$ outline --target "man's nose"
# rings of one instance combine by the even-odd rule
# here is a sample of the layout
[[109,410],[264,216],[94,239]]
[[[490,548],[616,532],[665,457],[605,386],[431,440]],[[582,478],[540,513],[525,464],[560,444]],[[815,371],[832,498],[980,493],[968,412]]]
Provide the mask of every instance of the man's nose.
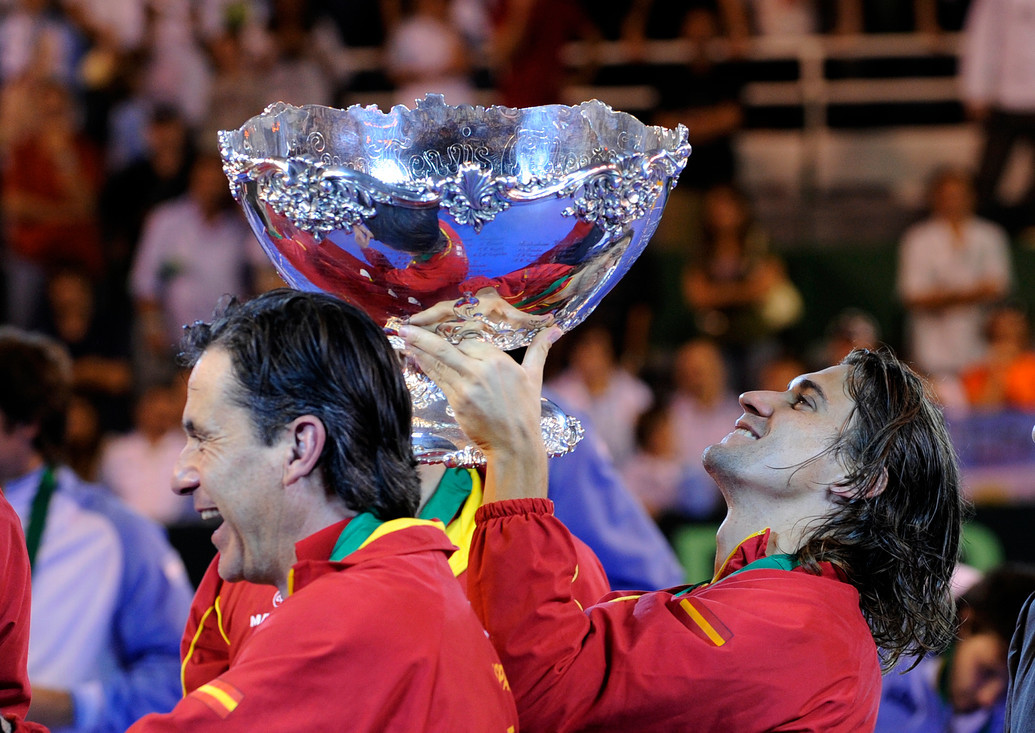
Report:
[[171,489],[175,494],[183,496],[191,495],[199,486],[199,475],[195,468],[185,459],[186,448],[181,453],[174,466],[171,487]]
[[767,391],[751,391],[740,394],[739,401],[745,412],[762,416],[767,417],[772,414],[778,393]]

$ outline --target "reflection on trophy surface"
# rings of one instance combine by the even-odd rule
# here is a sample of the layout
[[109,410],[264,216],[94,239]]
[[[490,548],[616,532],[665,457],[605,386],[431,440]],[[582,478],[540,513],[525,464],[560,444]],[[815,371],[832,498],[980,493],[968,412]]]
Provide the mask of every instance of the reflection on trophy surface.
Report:
[[[668,194],[690,153],[686,131],[649,126],[600,102],[527,108],[447,106],[439,95],[429,95],[411,110],[399,105],[386,113],[373,106],[341,109],[276,103],[235,131],[220,132],[221,151],[231,186],[262,246],[285,281],[295,288],[328,292],[360,307],[385,327],[397,348],[403,346],[392,330],[403,320],[435,330],[449,340],[483,338],[508,351],[527,345],[538,331],[556,323],[566,332],[580,323],[627,271],[657,228]],[[443,394],[407,357],[403,364],[414,405],[414,449],[419,461],[473,466],[485,460],[454,422]],[[572,450],[582,435],[580,424],[544,399],[542,428],[547,451],[554,456]]]

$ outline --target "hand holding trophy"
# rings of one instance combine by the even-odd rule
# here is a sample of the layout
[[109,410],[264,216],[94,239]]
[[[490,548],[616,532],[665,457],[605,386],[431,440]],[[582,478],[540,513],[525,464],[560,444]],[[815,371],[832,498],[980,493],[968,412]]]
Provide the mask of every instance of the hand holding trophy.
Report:
[[[432,329],[452,342],[479,337],[507,351],[527,345],[539,331],[555,324],[566,331],[581,323],[627,271],[655,231],[668,196],[690,153],[686,129],[651,127],[600,102],[527,108],[447,106],[439,95],[429,95],[411,110],[399,105],[386,114],[375,107],[334,108],[276,103],[235,131],[220,132],[220,148],[231,187],[259,241],[282,278],[294,288],[325,291],[360,307],[385,327],[396,348],[404,346],[394,333],[402,321]],[[409,357],[403,362],[414,405],[414,449],[419,462],[479,466],[485,459],[457,426],[443,394]],[[572,450],[582,435],[580,424],[543,399],[542,431],[548,453],[555,456]]]

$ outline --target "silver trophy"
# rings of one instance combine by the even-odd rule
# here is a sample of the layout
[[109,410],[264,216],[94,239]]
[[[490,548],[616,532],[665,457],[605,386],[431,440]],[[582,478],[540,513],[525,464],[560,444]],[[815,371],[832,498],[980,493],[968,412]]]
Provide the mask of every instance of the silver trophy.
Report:
[[[668,129],[645,124],[596,100],[573,106],[554,105],[529,108],[450,106],[431,93],[411,110],[401,105],[386,113],[374,106],[343,109],[275,103],[237,130],[219,132],[220,149],[231,187],[259,241],[282,278],[293,288],[328,292],[363,309],[385,327],[394,346],[404,349],[394,330],[402,320],[431,328],[455,343],[464,338],[484,338],[506,351],[526,346],[538,331],[555,324],[567,331],[581,323],[627,271],[655,232],[669,194],[690,153],[686,128]],[[419,462],[479,466],[485,458],[460,430],[440,389],[404,354],[404,370],[414,405],[414,450]],[[571,451],[583,435],[581,425],[544,398],[542,430],[548,453],[556,456]]]

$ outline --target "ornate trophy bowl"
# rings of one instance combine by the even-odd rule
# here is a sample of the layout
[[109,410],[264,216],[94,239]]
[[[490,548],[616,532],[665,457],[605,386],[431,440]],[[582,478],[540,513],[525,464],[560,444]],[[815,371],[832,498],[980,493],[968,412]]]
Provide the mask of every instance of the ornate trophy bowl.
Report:
[[[394,346],[403,349],[393,330],[403,320],[434,329],[453,342],[477,336],[509,351],[527,345],[538,331],[555,323],[566,331],[581,323],[630,267],[655,231],[668,196],[690,153],[685,127],[672,130],[647,125],[600,102],[527,108],[447,106],[440,95],[429,95],[412,110],[400,105],[385,114],[375,106],[343,109],[275,103],[235,131],[219,132],[220,149],[231,187],[259,241],[282,278],[293,288],[328,292],[363,309],[385,327]],[[404,355],[403,365],[414,406],[414,449],[419,462],[474,466],[485,460],[456,424],[442,392]],[[572,450],[582,435],[581,425],[544,399],[542,429],[548,453],[555,456]]]

